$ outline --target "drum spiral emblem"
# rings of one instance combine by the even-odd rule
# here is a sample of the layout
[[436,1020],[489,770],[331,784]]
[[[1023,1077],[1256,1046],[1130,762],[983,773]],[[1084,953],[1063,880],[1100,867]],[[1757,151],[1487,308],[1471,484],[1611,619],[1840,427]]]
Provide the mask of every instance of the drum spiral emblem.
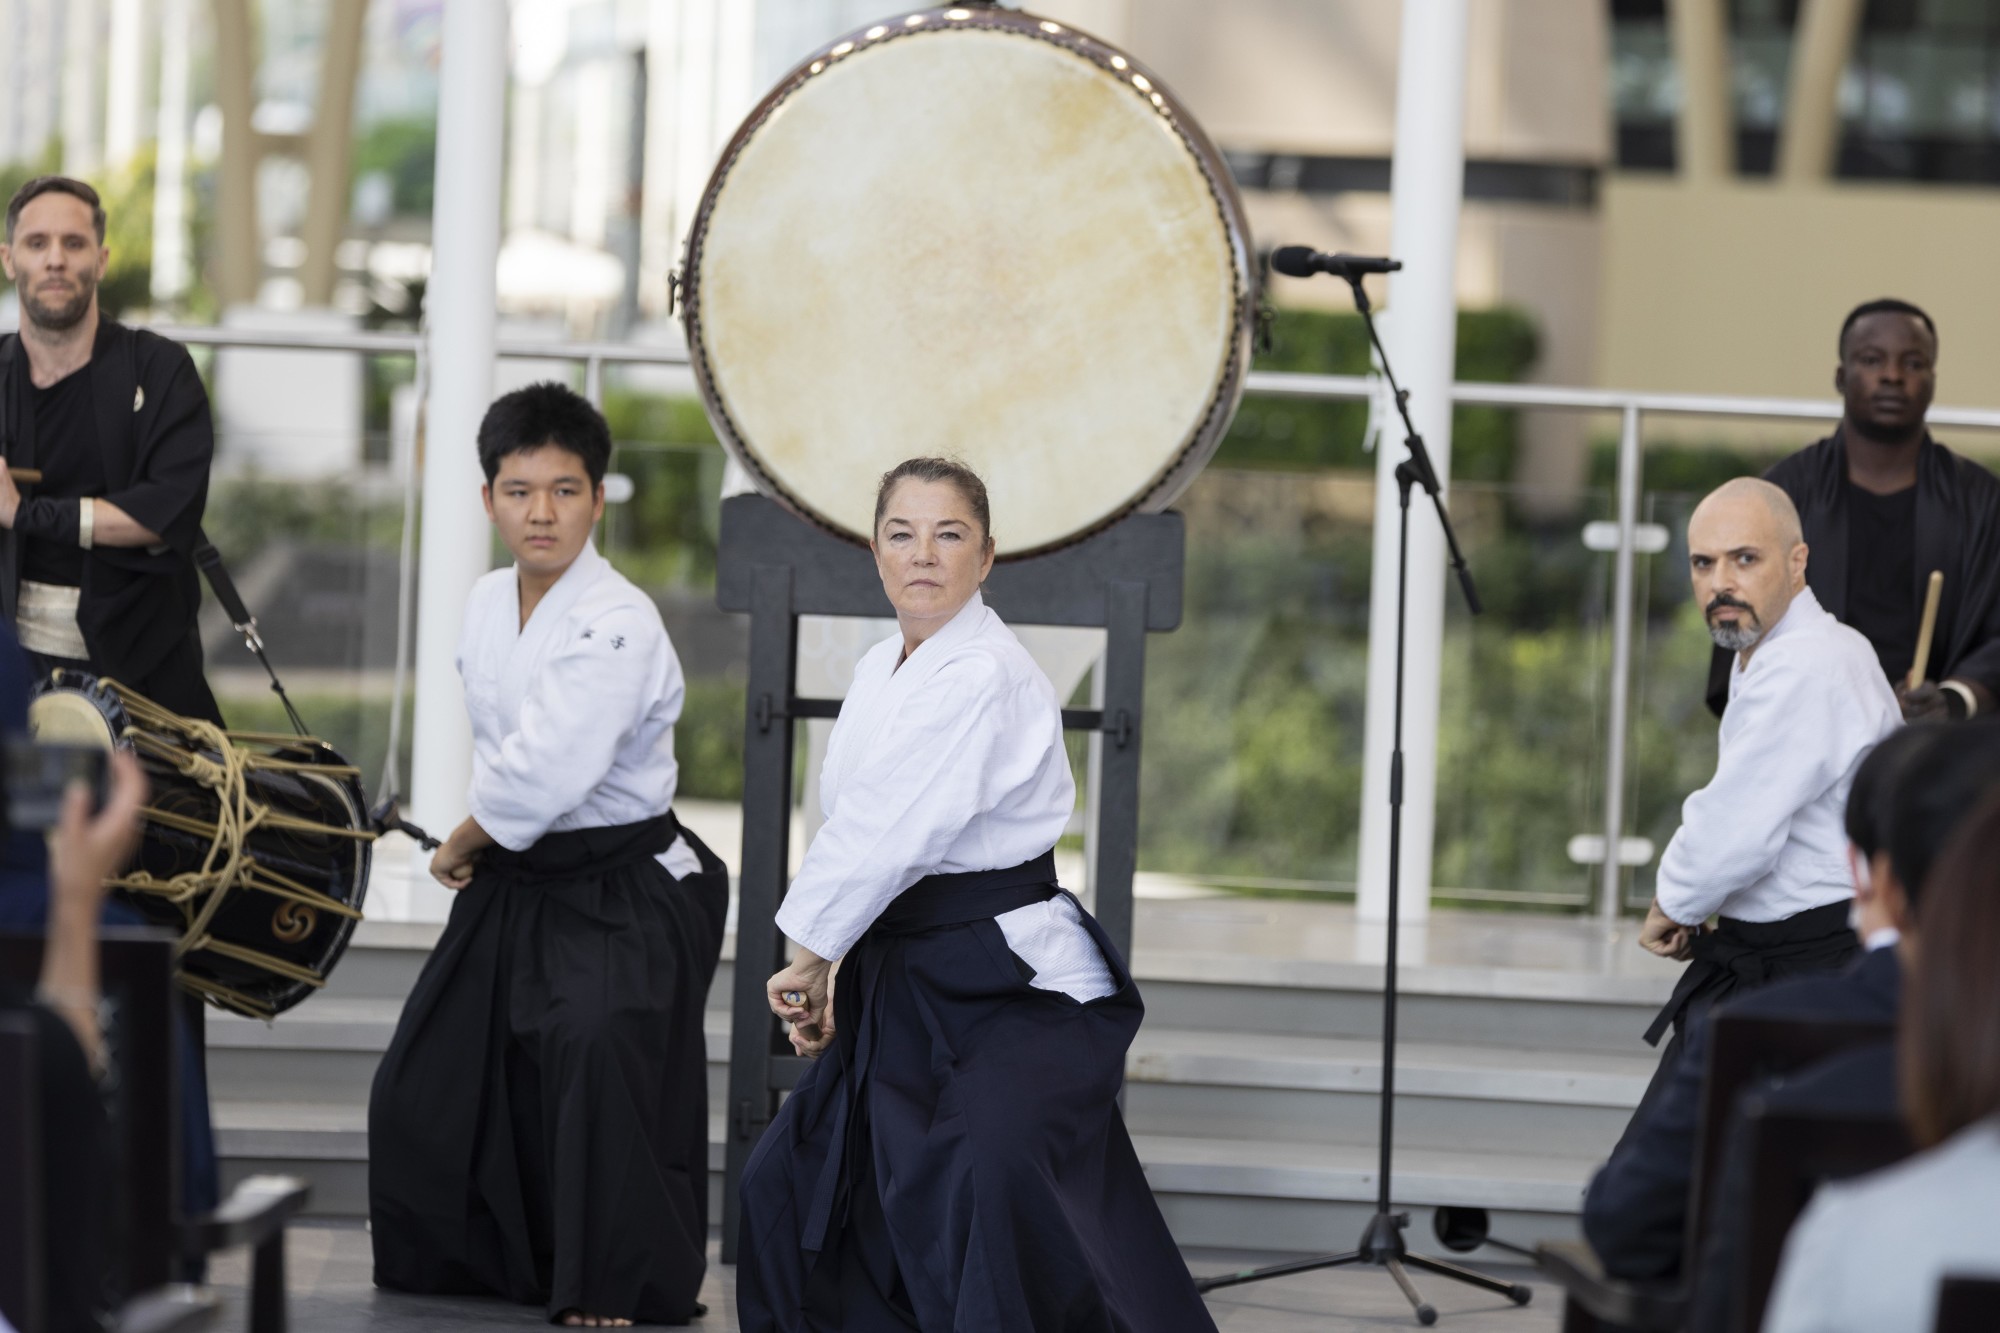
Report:
[[317,926],[318,914],[312,907],[296,902],[288,901],[281,904],[273,914],[272,931],[276,938],[287,943],[297,943],[308,937]]

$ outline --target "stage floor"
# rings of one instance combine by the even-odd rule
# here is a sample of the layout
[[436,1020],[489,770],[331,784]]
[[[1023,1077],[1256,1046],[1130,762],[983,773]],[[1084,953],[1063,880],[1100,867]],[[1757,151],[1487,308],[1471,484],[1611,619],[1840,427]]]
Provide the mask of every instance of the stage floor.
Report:
[[[369,1238],[361,1226],[299,1225],[289,1231],[290,1327],[297,1333],[464,1333],[474,1330],[544,1327],[539,1310],[480,1300],[410,1297],[375,1291],[371,1284]],[[1294,1276],[1217,1291],[1208,1304],[1222,1333],[1342,1333],[1417,1326],[1405,1301],[1385,1271],[1341,1269]],[[1537,1283],[1534,1303],[1517,1309],[1507,1299],[1444,1280],[1415,1275],[1418,1291],[1440,1311],[1440,1326],[1461,1333],[1549,1333],[1560,1325],[1559,1289]],[[711,1312],[691,1327],[711,1333],[737,1333],[733,1296],[734,1269],[719,1264],[711,1241],[711,1266],[703,1297]],[[211,1278],[228,1303],[221,1327],[243,1327],[247,1255],[233,1254],[216,1261]],[[1243,1252],[1202,1250],[1187,1254],[1195,1272],[1227,1271],[1272,1258]],[[1514,1281],[1535,1281],[1530,1269],[1491,1270]]]

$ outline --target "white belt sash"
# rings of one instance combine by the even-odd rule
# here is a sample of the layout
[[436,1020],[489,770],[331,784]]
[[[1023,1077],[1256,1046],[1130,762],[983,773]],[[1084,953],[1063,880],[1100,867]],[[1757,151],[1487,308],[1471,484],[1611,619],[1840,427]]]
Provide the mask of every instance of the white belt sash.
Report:
[[88,661],[89,653],[78,623],[80,587],[47,584],[23,579],[20,583],[16,625],[19,641],[24,649],[45,656]]

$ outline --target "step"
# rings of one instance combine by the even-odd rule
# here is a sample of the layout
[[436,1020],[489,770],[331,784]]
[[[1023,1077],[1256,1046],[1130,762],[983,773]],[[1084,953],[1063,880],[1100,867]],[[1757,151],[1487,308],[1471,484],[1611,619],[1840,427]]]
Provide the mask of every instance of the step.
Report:
[[[1644,1053],[1643,1034],[1672,991],[1669,980],[1511,968],[1415,967],[1400,972],[1397,1029],[1402,1041],[1484,1045],[1532,1051],[1590,1051],[1616,1055]],[[1132,967],[1146,1004],[1148,1023],[1173,1028],[1275,1032],[1324,1037],[1380,1038],[1384,970],[1379,964],[1157,951],[1140,954]]]
[[[313,1184],[306,1211],[309,1216],[360,1218],[368,1214],[368,1155],[366,1106],[328,1106],[291,1102],[216,1102],[212,1111],[224,1193],[247,1176],[268,1172],[303,1176]],[[721,1116],[710,1116],[709,1189],[711,1219],[719,1219],[723,1158],[723,1124]]]
[[[1350,1246],[1374,1209],[1383,969],[1379,963],[1161,948],[1141,951],[1134,964],[1148,1014],[1127,1061],[1126,1116],[1163,1209],[1182,1244],[1298,1252]],[[1574,1235],[1582,1187],[1623,1129],[1655,1066],[1639,1036],[1668,993],[1668,973],[1483,965],[1506,952],[1461,938],[1444,964],[1419,963],[1400,974],[1396,1204],[1413,1212],[1412,1248],[1427,1249],[1430,1207],[1474,1203],[1492,1209],[1495,1235],[1517,1241]],[[366,922],[324,992],[269,1025],[212,1014],[209,1026],[210,1073],[227,1176],[259,1169],[296,1169],[316,1180],[314,1213],[358,1217],[366,1209],[365,1108],[369,1087],[407,995],[439,934],[439,926]],[[733,939],[728,939],[705,1017],[711,1114],[726,1106]],[[719,1120],[710,1190],[720,1195]],[[1197,944],[1230,947],[1229,935]]]
[[[393,1035],[404,1002],[394,999],[320,996],[269,1023],[211,1011],[206,1024],[207,1064],[211,1097],[218,1102],[309,1102],[322,1105],[365,1108],[379,1062]],[[719,1111],[726,1100],[729,1014],[711,1009],[703,1013],[712,1109]]]
[[[1379,1131],[1382,1066],[1379,1043],[1373,1041],[1145,1028],[1127,1060],[1126,1118],[1134,1133],[1187,1137],[1224,1137],[1313,1144],[1374,1144]],[[1407,1043],[1398,1048],[1395,1084],[1398,1142],[1411,1147],[1456,1148],[1475,1141],[1483,1152],[1605,1157],[1617,1141],[1651,1078],[1656,1058],[1571,1052],[1534,1054],[1477,1046]]]
[[[1135,1135],[1135,1146],[1170,1229],[1181,1246],[1334,1253],[1352,1248],[1377,1206],[1380,1154],[1371,1147]],[[1528,1247],[1543,1239],[1577,1239],[1582,1191],[1600,1162],[1595,1158],[1476,1153],[1399,1147],[1392,1158],[1392,1210],[1413,1214],[1408,1236],[1412,1249],[1443,1255],[1432,1234],[1432,1211],[1442,1205],[1488,1209],[1493,1237]],[[1504,1260],[1499,1251],[1484,1247],[1466,1259]]]
[[[1176,1135],[1225,1135],[1320,1143],[1373,1143],[1377,1132],[1380,1048],[1373,1040],[1163,1029],[1144,1027],[1128,1056],[1126,1116],[1134,1132]],[[1414,1146],[1456,1147],[1472,1137],[1491,1151],[1609,1153],[1651,1076],[1655,1058],[1579,1053],[1528,1053],[1476,1046],[1410,1043],[1398,1049],[1397,1099],[1401,1141]],[[317,999],[271,1024],[216,1015],[208,1025],[210,1094],[219,1101],[289,1100],[363,1107],[401,1007],[395,1000]],[[712,1008],[705,1012],[709,1106],[718,1113],[727,1104],[729,1015]]]
[[[1134,1134],[1134,1145],[1163,1212],[1180,1245],[1291,1251],[1344,1248],[1373,1213],[1379,1162],[1371,1147]],[[1576,1235],[1575,1211],[1596,1159],[1399,1148],[1395,1155],[1395,1208],[1414,1212],[1412,1244],[1426,1249],[1431,1209],[1444,1203],[1488,1208],[1496,1237],[1521,1243]],[[303,1175],[314,1183],[308,1214],[322,1218],[367,1216],[367,1154],[365,1110],[295,1104],[221,1102],[214,1108],[225,1188],[250,1174],[271,1171]],[[721,1117],[710,1118],[709,1190],[712,1216],[719,1217],[723,1156]]]
[[[1549,968],[1413,966],[1399,975],[1398,1031],[1404,1042],[1483,1044],[1538,1052],[1572,1050],[1621,1055],[1643,1054],[1642,1035],[1671,992],[1672,975],[1602,975]],[[1371,1039],[1381,1032],[1383,968],[1379,963],[1278,958],[1156,949],[1140,951],[1132,967],[1147,1007],[1148,1026]],[[336,998],[400,999],[408,994],[442,928],[435,924],[363,922],[323,992],[292,1011],[299,1014]],[[734,934],[726,935],[708,1006],[725,1011],[733,1006]]]

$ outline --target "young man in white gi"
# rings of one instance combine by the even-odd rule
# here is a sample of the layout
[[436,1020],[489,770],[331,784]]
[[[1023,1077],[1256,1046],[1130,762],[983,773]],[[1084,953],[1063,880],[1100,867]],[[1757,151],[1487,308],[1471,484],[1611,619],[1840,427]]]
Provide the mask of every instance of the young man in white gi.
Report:
[[671,813],[677,775],[672,733],[685,694],[681,669],[654,605],[590,545],[612,444],[602,415],[562,385],[537,384],[502,397],[490,408],[478,435],[487,510],[516,563],[482,577],[468,601],[458,658],[476,745],[468,816],[433,857],[432,876],[460,893],[443,936],[413,991],[375,1082],[370,1113],[371,1212],[377,1284],[404,1291],[494,1294],[547,1307],[550,1319],[577,1327],[689,1321],[705,1269],[707,1121],[703,1006],[718,958],[727,906],[727,870]]
[[1659,956],[1693,960],[1646,1036],[1654,1044],[1671,1024],[1675,1032],[1646,1098],[1663,1085],[1678,1057],[1685,1020],[1739,990],[1800,973],[1838,970],[1858,949],[1848,918],[1852,890],[1843,815],[1853,775],[1872,747],[1902,723],[1899,706],[1868,640],[1826,612],[1806,584],[1807,553],[1796,508],[1782,489],[1761,480],[1739,477],[1716,490],[1698,506],[1688,525],[1689,559],[1694,592],[1716,644],[1734,653],[1715,776],[1683,805],[1683,821],[1660,860],[1655,897],[1641,934],[1641,945]]

